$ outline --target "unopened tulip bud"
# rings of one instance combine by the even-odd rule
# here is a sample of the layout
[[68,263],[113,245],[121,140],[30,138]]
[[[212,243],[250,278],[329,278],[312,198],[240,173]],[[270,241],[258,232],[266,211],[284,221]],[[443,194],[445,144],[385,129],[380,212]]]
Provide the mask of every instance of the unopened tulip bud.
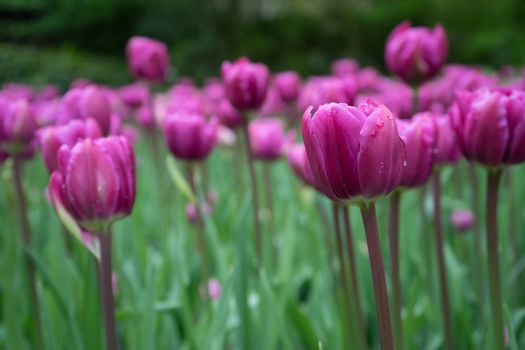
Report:
[[282,72],[275,75],[274,80],[275,85],[279,93],[280,97],[282,101],[288,103],[293,101],[297,99],[300,89],[301,79],[298,73],[294,71],[288,71],[286,72]]
[[0,100],[0,150],[13,156],[31,155],[34,148],[34,139],[37,126],[35,116],[29,102],[21,99],[10,102],[5,100]]
[[274,118],[260,118],[251,122],[249,126],[250,140],[250,146],[252,153],[256,159],[267,160],[275,160],[280,157],[283,146],[286,140],[286,138],[281,120]]
[[126,51],[129,69],[135,78],[160,83],[165,81],[167,75],[169,64],[169,57],[167,48],[165,44],[157,40],[145,37],[135,36],[130,38],[126,47]]
[[450,220],[455,229],[461,232],[465,232],[473,228],[475,224],[475,219],[472,211],[467,209],[457,210],[453,211],[450,217]]

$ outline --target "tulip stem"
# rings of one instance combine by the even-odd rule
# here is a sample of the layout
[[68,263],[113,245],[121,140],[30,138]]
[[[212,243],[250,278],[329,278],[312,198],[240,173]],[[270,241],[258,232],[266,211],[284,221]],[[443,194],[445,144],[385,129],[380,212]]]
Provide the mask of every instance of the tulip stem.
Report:
[[349,212],[351,207],[343,207],[343,213],[345,229],[345,234],[348,257],[348,261],[350,268],[351,287],[352,289],[354,301],[354,311],[358,329],[357,330],[360,349],[366,349],[366,335],[362,318],[361,303],[357,274],[357,268],[352,233]]
[[401,312],[401,292],[400,277],[399,254],[399,212],[401,197],[400,191],[395,191],[391,194],[390,201],[390,227],[389,227],[391,269],[392,298],[394,338],[397,349],[403,349],[403,332]]
[[420,108],[419,103],[419,87],[418,85],[414,85],[412,89],[412,116],[419,112]]
[[[31,236],[26,203],[22,180],[21,160],[15,157],[13,161],[13,179],[17,198],[22,241],[26,249],[31,247]],[[43,349],[43,340],[41,319],[38,296],[37,289],[37,284],[35,266],[32,260],[27,252],[25,252],[25,260],[31,297],[31,303],[34,329],[36,340],[36,347],[39,349]]]
[[337,244],[337,249],[339,261],[339,273],[340,283],[342,286],[343,294],[344,314],[345,322],[348,327],[348,335],[351,335],[353,333],[353,329],[351,325],[351,317],[352,313],[351,304],[350,293],[347,280],[345,259],[343,247],[343,236],[340,223],[339,212],[340,208],[337,203],[333,203],[333,216],[334,224],[336,232]]
[[490,298],[490,302],[492,315],[491,322],[493,327],[494,339],[494,349],[503,350],[504,346],[502,304],[500,274],[500,265],[498,247],[497,209],[499,185],[501,180],[502,170],[499,169],[495,170],[488,170],[487,183],[487,199],[486,208],[487,232],[486,241],[488,253],[488,267]]
[[248,162],[248,168],[250,176],[251,183],[252,199],[252,204],[254,220],[256,239],[256,245],[257,263],[259,267],[261,267],[262,251],[262,237],[260,225],[259,214],[259,200],[257,182],[253,156],[252,156],[250,144],[250,138],[247,121],[242,126],[243,130],[245,139],[245,151]]
[[111,233],[108,229],[108,232],[98,234],[100,245],[100,284],[103,309],[105,340],[106,350],[118,350],[118,343],[116,331],[115,313],[115,309],[112,284],[112,252]]
[[271,259],[272,262],[275,263],[277,255],[276,248],[276,236],[274,226],[273,210],[272,199],[272,181],[271,177],[272,173],[271,168],[271,163],[267,162],[264,162],[263,167],[263,173],[265,192],[265,200],[267,212],[268,228],[269,233],[268,238],[270,239]]
[[382,350],[393,350],[394,346],[388,299],[385,276],[384,266],[382,258],[376,217],[375,204],[373,202],[361,205],[361,213],[365,228],[371,269],[374,288],[376,307],[376,312],[379,325],[380,342]]
[[[202,262],[201,260],[202,277],[207,285],[208,280],[209,276],[208,267],[209,267],[208,260],[206,245],[203,228],[203,215],[196,184],[195,177],[195,171],[193,163],[187,163],[188,175],[188,179],[192,193],[193,193],[195,200],[196,224],[195,222],[196,227],[197,235],[196,233],[198,247],[201,256]],[[206,288],[206,296],[209,294]]]
[[452,321],[449,298],[447,276],[445,266],[444,247],[442,227],[441,198],[441,183],[439,170],[435,169],[433,176],[433,188],[434,210],[435,240],[438,265],[438,270],[441,294],[441,302],[445,341],[445,349],[450,350],[454,349],[452,326]]

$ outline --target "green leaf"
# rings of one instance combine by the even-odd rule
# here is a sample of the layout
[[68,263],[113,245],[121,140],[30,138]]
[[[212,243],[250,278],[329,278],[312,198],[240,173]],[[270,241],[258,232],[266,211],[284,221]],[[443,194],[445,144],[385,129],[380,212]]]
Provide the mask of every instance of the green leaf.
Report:
[[175,185],[181,192],[191,203],[195,203],[196,201],[195,195],[192,191],[187,181],[178,168],[173,157],[168,155],[166,159],[166,164],[170,175]]

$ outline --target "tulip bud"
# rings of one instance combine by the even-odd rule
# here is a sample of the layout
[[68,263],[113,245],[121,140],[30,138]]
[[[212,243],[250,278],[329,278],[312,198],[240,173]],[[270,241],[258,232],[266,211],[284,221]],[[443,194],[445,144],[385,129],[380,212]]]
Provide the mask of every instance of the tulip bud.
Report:
[[344,104],[331,103],[323,105],[316,109],[312,107],[308,108],[303,115],[302,130],[307,155],[318,189],[334,201],[344,202],[361,197],[371,199],[388,194],[398,186],[401,180],[403,168],[406,161],[405,144],[398,134],[396,120],[390,111],[384,105],[378,106],[369,101],[358,108]]
[[443,115],[445,116],[435,116],[434,120],[437,130],[438,138],[437,136],[436,152],[434,160],[435,164],[455,164],[459,160],[460,154],[460,150],[457,143],[456,136],[451,124],[449,116]]
[[217,140],[218,124],[218,120],[214,117],[209,123],[202,115],[194,114],[175,113],[166,117],[163,122],[163,130],[167,145],[174,156],[186,160],[203,160],[210,154]]
[[133,147],[125,137],[112,136],[95,140],[87,139],[77,142],[72,148],[64,144],[60,149],[58,155],[58,170],[54,171],[50,179],[49,188],[53,198],[58,198],[67,210],[77,221],[82,228],[97,233],[106,233],[113,222],[130,214],[135,200],[135,161]]
[[276,86],[282,101],[288,103],[293,101],[297,99],[300,89],[301,79],[298,73],[294,71],[287,71],[275,75],[274,80],[275,86]]
[[467,209],[457,210],[453,211],[450,217],[450,220],[455,229],[461,232],[465,232],[473,228],[475,224],[475,219],[472,211]]
[[293,144],[289,149],[287,153],[287,158],[290,165],[295,174],[307,185],[314,187],[316,187],[315,182],[309,162],[307,157],[306,150],[303,144]]
[[221,70],[223,82],[225,88],[226,96],[234,107],[241,111],[253,109],[258,109],[264,101],[267,93],[269,81],[269,71],[265,64],[257,63],[253,63],[247,58],[243,57],[232,63],[227,61],[222,64]]
[[218,280],[214,278],[210,278],[208,281],[208,286],[207,284],[209,297],[213,300],[215,300],[219,299],[222,293],[222,289],[220,284]]
[[504,164],[517,164],[525,161],[525,92],[514,90],[495,89],[491,90],[483,89],[473,93],[463,92],[459,94],[454,104],[449,111],[453,127],[457,136],[460,148],[466,158],[490,167],[500,166]]
[[331,70],[333,75],[343,77],[352,75],[356,73],[359,69],[359,64],[356,60],[348,58],[344,58],[335,61],[332,63]]
[[237,109],[235,109],[227,99],[221,99],[217,104],[214,115],[216,115],[221,123],[222,124],[232,129],[234,129],[242,125],[243,121],[242,116]]
[[404,166],[400,186],[405,187],[417,187],[423,185],[431,175],[434,162],[435,151],[437,140],[437,129],[431,113],[419,113],[410,120],[398,120],[398,128],[400,136],[405,139],[406,145],[406,154],[407,160],[405,168]]
[[123,102],[131,108],[137,108],[147,103],[151,100],[150,92],[147,85],[141,82],[137,82],[120,88],[118,92],[120,97]]
[[298,107],[300,110],[304,110],[310,106],[320,106],[320,105],[332,102],[338,102],[347,103],[351,102],[349,94],[349,87],[348,83],[345,83],[343,79],[335,77],[315,77],[309,79],[301,91],[298,101]]
[[134,77],[138,79],[144,79],[153,82],[161,83],[165,81],[167,75],[169,64],[169,57],[167,48],[165,44],[157,40],[145,37],[135,36],[130,38],[126,47],[126,51],[129,69]]
[[96,138],[101,137],[101,133],[97,123],[92,119],[90,118],[84,121],[74,120],[65,125],[54,126],[50,126],[40,129],[37,134],[43,161],[50,173],[57,169],[58,165],[57,155],[58,151],[62,145],[66,145],[69,147],[73,147],[77,141],[87,138]]
[[34,114],[29,102],[21,99],[10,102],[2,99],[0,102],[0,149],[12,156],[29,156],[33,153],[34,146],[33,142],[37,126]]
[[94,85],[90,85],[84,88],[75,88],[67,92],[64,96],[62,102],[62,118],[58,121],[64,123],[72,119],[82,119],[93,118],[98,124],[103,135],[107,135],[109,133],[111,125],[111,118],[112,112],[109,97],[102,89]]
[[279,119],[273,118],[260,118],[253,121],[249,124],[250,142],[250,146],[252,153],[256,159],[267,160],[276,160],[281,155],[281,151],[285,141],[285,135],[282,123]]
[[388,69],[409,84],[418,84],[434,76],[440,69],[446,61],[448,46],[447,36],[442,26],[438,25],[432,30],[425,27],[411,27],[410,23],[406,21],[396,27],[387,39],[385,54],[385,59]]

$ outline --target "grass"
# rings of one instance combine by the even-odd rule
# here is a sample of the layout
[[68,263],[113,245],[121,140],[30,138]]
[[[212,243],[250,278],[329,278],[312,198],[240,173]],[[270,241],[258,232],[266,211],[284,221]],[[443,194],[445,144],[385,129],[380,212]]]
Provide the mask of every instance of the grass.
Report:
[[[278,256],[274,262],[271,257],[267,222],[263,221],[265,255],[262,269],[256,269],[248,180],[243,159],[235,156],[233,149],[217,148],[206,163],[212,187],[219,193],[219,199],[212,216],[206,218],[204,227],[211,264],[211,274],[221,282],[222,294],[207,307],[200,288],[200,259],[196,249],[195,228],[185,218],[186,196],[171,178],[167,167],[157,168],[146,142],[142,139],[137,142],[137,198],[133,214],[114,225],[114,269],[119,280],[116,297],[118,334],[122,349],[343,349],[345,336],[340,288],[334,285],[330,268],[336,266],[336,256],[329,256],[324,234],[334,235],[332,225],[323,224],[318,205],[329,215],[330,202],[299,183],[283,159],[272,165],[274,224]],[[46,349],[102,349],[103,339],[99,294],[93,255],[75,240],[69,253],[65,247],[60,222],[43,194],[49,178],[39,156],[25,164],[23,171],[34,245],[27,251],[36,263]],[[434,254],[431,199],[428,191],[422,206],[419,189],[404,193],[401,204],[400,257],[404,339],[407,349],[440,349],[443,345],[436,266]],[[447,217],[454,208],[471,207],[471,190],[465,163],[442,170],[446,267],[448,271],[456,349],[491,349],[486,268],[476,264],[473,232],[463,234],[455,233]],[[34,339],[25,272],[9,161],[1,167],[0,203],[0,349],[31,349]],[[506,176],[501,194],[499,214],[505,320],[512,349],[525,348],[524,238],[520,230],[524,228],[523,196],[525,189],[520,176],[524,167],[512,167],[512,187]],[[362,222],[357,209],[353,208],[351,213],[364,321],[371,350],[379,348],[372,284]],[[379,227],[388,283],[388,200],[378,202]],[[481,168],[478,172],[483,209],[485,176]],[[478,219],[480,233],[484,234],[484,213]],[[512,246],[509,231],[514,226],[517,240]],[[244,173],[240,182],[233,176],[236,167]],[[477,288],[476,275],[482,276],[483,289]],[[508,220],[517,209],[514,223]],[[262,164],[258,164],[258,172],[262,175]]]

